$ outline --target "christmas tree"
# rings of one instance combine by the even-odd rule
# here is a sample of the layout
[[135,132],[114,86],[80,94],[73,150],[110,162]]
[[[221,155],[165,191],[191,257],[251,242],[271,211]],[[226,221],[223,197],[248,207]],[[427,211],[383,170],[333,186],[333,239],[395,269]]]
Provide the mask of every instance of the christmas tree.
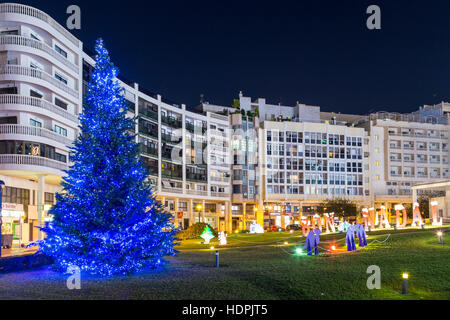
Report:
[[211,239],[214,238],[214,235],[208,226],[205,226],[203,232],[200,237],[204,239],[206,244],[209,244]]
[[68,266],[74,265],[89,273],[105,276],[135,273],[147,268],[154,268],[164,263],[163,256],[175,255],[174,244],[175,230],[170,222],[171,216],[163,210],[152,194],[151,187],[147,180],[147,173],[139,158],[139,148],[134,135],[134,119],[126,117],[127,110],[122,91],[116,78],[118,72],[110,60],[109,54],[101,39],[96,42],[96,65],[90,81],[83,112],[80,116],[80,126],[81,132],[74,144],[70,158],[73,163],[62,183],[64,191],[57,195],[57,202],[50,212],[53,216],[53,223],[41,229],[46,233],[46,239],[39,243],[41,251],[54,259],[55,269],[65,272]]

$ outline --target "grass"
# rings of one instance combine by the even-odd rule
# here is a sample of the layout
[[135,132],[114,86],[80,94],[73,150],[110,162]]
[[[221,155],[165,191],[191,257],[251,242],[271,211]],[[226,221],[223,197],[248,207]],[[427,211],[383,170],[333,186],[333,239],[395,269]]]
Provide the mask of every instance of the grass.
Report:
[[[179,247],[180,253],[178,257],[169,258],[170,264],[157,272],[147,272],[136,275],[106,279],[82,276],[81,290],[67,290],[66,285],[66,276],[44,269],[0,275],[0,299],[234,299],[284,299],[441,299],[450,300],[450,279],[448,272],[450,265],[450,247],[447,238],[443,246],[434,232],[407,233],[413,230],[398,230],[384,243],[373,243],[368,247],[349,254],[344,250],[342,241],[336,241],[340,249],[334,253],[324,252],[318,256],[295,255],[296,242],[302,241],[297,233],[293,235],[273,233],[262,235],[234,235],[229,237],[230,249],[220,249],[220,268],[214,268],[214,251],[206,249],[195,249],[200,245],[198,240],[186,241]],[[381,290],[368,290],[365,284],[369,275],[366,271],[370,265],[378,265],[381,270]],[[401,295],[402,272],[408,272],[410,276],[408,290],[408,295]],[[343,239],[343,235],[328,235],[321,237],[322,247],[327,247],[335,240]],[[386,234],[370,236],[369,243],[376,239],[381,241],[387,238]],[[266,242],[283,241],[287,236],[291,245],[279,245]],[[233,238],[253,242],[238,244]]]

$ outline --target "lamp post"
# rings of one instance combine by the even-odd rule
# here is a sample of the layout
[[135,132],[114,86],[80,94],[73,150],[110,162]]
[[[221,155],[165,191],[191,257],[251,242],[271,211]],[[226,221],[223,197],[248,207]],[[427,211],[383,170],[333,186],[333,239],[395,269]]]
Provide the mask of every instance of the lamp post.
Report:
[[2,239],[2,231],[1,233],[2,227],[2,195],[3,187],[5,184],[3,180],[0,180],[0,259],[1,257]]
[[201,212],[202,208],[203,208],[201,204],[199,204],[196,206],[197,212],[198,210],[199,224],[201,221]]

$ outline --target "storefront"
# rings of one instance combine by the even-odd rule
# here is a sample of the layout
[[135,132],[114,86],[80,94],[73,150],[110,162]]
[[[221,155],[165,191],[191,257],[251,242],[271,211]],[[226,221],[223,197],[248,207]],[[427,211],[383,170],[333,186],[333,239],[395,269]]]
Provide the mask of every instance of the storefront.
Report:
[[13,240],[11,245],[19,245],[22,243],[22,239],[24,235],[24,226],[25,212],[22,204],[18,204],[2,203],[2,222],[1,233],[6,236],[11,235]]

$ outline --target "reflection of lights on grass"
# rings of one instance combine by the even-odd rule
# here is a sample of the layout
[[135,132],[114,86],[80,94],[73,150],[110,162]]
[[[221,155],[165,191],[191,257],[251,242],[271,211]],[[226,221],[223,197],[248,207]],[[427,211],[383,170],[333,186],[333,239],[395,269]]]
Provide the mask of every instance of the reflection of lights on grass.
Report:
[[301,248],[297,248],[295,251],[297,255],[299,255],[303,254],[303,250]]

